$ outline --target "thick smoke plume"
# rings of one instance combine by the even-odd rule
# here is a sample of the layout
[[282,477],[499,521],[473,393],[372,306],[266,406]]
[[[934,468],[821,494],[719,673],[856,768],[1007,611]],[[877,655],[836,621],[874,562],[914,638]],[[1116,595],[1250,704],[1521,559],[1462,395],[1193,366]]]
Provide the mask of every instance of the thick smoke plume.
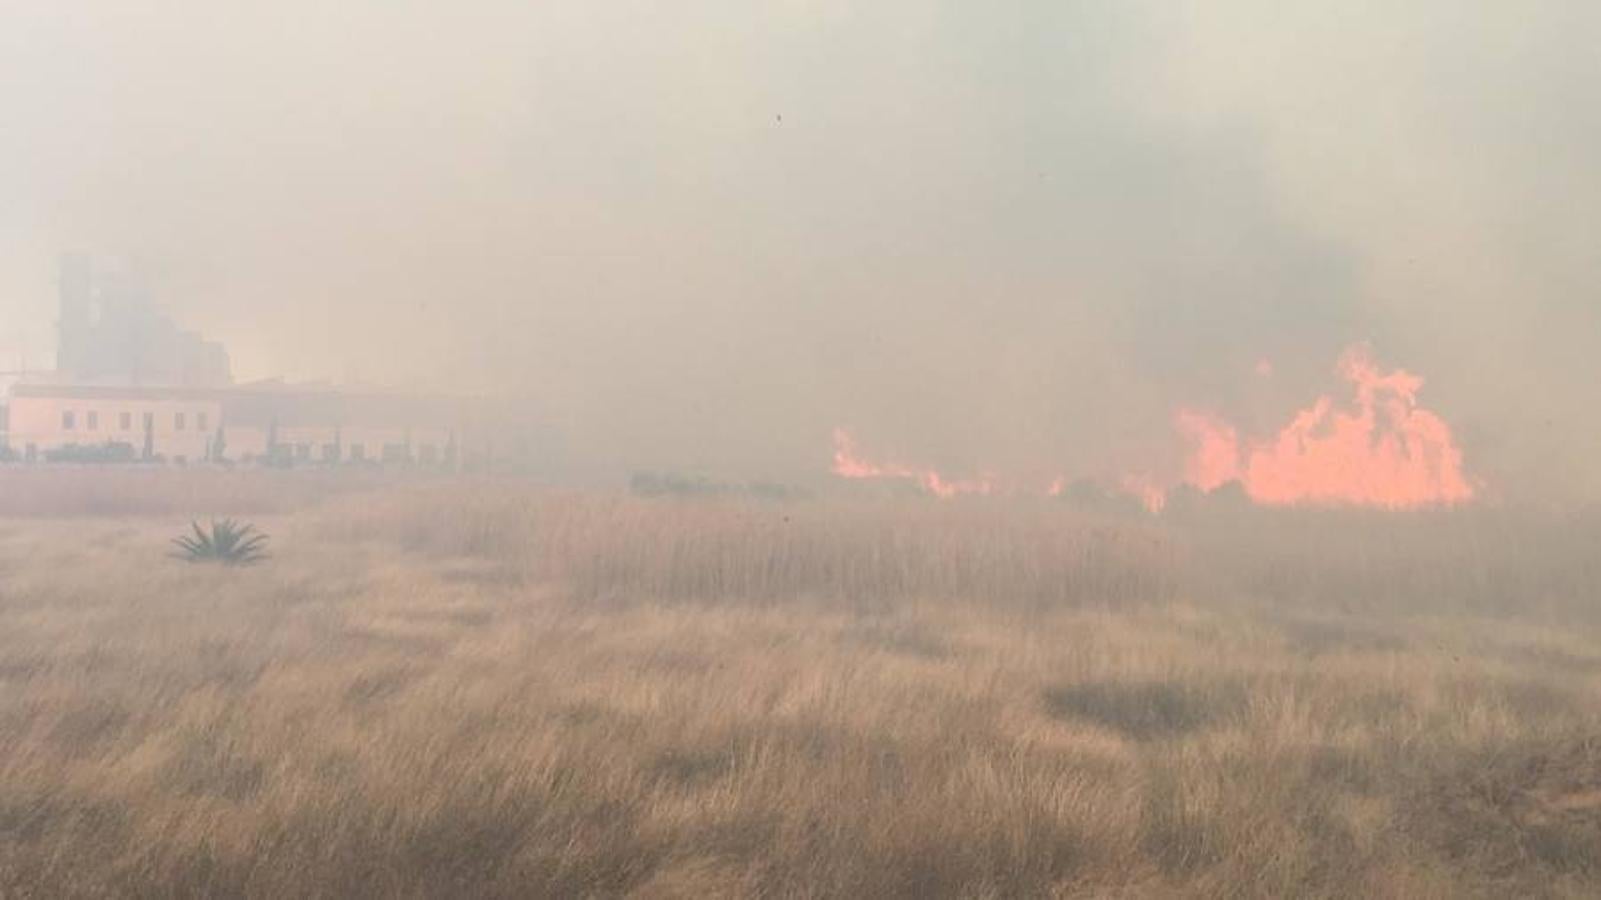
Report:
[[988,470],[1039,493],[1056,477],[1177,482],[1173,409],[1207,409],[1237,428],[1240,479],[1263,478],[1262,497],[1300,491],[1264,486],[1281,454],[1257,452],[1309,398],[1328,391],[1327,361],[1363,339],[1429,379],[1428,405],[1495,496],[1601,496],[1601,417],[1573,414],[1595,406],[1601,336],[1592,235],[1601,229],[1593,162],[1601,155],[1599,5],[1571,0],[1467,8],[1446,0],[1357,8],[1234,0],[1218,5],[910,2],[424,3],[286,1],[254,4],[16,0],[0,16],[0,369],[48,369],[55,349],[55,267],[62,251],[78,249],[136,262],[163,314],[227,347],[240,378],[321,379],[479,393],[560,435],[560,470],[616,485],[636,470],[826,485],[830,429],[848,422],[864,454],[974,480]]

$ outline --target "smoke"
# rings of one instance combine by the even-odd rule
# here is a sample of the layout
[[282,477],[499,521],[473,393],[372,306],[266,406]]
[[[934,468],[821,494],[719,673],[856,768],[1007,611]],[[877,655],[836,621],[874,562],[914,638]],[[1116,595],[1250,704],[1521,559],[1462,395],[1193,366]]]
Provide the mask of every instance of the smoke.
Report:
[[1601,491],[1601,424],[1575,412],[1593,404],[1601,309],[1589,296],[1601,186],[1588,170],[1601,147],[1595,9],[1578,1],[1465,11],[1457,4],[1291,9],[1254,0],[1201,4],[736,3],[277,3],[225,9],[166,2],[19,2],[0,12],[0,247],[1,353],[50,354],[55,254],[74,246],[138,258],[173,317],[229,344],[240,374],[377,381],[489,393],[561,432],[575,460],[596,471],[687,469],[729,478],[827,479],[831,430],[842,422],[870,455],[937,472],[994,473],[1044,489],[1056,476],[1154,480],[1184,466],[1173,410],[1205,407],[1246,435],[1269,435],[1327,385],[1327,363],[1349,344],[1370,339],[1382,358],[1428,374],[1430,407],[1453,424],[1466,469],[1510,494]]

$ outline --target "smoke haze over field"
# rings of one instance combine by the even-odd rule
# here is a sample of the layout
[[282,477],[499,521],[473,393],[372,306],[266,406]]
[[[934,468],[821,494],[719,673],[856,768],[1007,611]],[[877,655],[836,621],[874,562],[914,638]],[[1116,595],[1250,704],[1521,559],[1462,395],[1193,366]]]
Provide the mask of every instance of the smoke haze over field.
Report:
[[516,395],[597,469],[684,468],[745,477],[813,478],[827,473],[836,426],[886,455],[964,473],[996,471],[1032,478],[1178,470],[1175,409],[1205,408],[1254,433],[1271,433],[1314,397],[1337,389],[1336,359],[1353,343],[1425,379],[1420,400],[1454,427],[1468,472],[1496,496],[1600,492],[1601,198],[1600,8],[1591,3],[1458,4],[1080,3],[743,3],[281,2],[230,4],[18,1],[0,12],[0,355],[45,365],[52,350],[56,256],[77,247],[136,259],[175,318],[228,344],[240,376],[343,377]]

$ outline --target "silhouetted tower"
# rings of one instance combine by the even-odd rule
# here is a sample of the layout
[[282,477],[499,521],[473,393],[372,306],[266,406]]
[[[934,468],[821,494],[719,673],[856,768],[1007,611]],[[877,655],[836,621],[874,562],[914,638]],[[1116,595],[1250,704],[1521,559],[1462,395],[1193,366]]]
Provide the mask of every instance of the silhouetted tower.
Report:
[[56,369],[66,373],[79,372],[84,368],[92,351],[92,314],[94,287],[93,263],[88,255],[80,253],[63,254],[60,264],[59,279],[59,333]]
[[91,255],[71,253],[62,257],[59,282],[60,307],[57,370],[72,380],[112,379],[138,384],[221,386],[231,382],[230,363],[225,347],[179,327],[156,308],[149,291],[136,271],[97,267]]

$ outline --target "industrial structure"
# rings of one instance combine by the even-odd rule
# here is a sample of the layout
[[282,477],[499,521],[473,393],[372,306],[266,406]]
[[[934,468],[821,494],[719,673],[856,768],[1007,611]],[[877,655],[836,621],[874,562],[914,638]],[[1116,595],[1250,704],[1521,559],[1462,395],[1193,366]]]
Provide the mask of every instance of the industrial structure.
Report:
[[147,462],[292,465],[313,464],[404,464],[454,468],[487,466],[498,458],[493,433],[501,432],[500,458],[519,451],[517,439],[488,424],[485,405],[469,399],[379,389],[293,384],[277,380],[235,384],[224,346],[182,330],[155,308],[142,282],[125,273],[98,267],[85,255],[65,256],[59,277],[60,331],[56,370],[23,376],[10,386],[0,413],[0,452],[9,460],[31,462]]
[[158,312],[142,279],[127,271],[98,265],[86,254],[69,254],[62,258],[59,286],[60,305],[57,371],[77,383],[112,380],[135,384],[219,387],[231,383],[229,356],[222,345],[178,328],[168,317]]

